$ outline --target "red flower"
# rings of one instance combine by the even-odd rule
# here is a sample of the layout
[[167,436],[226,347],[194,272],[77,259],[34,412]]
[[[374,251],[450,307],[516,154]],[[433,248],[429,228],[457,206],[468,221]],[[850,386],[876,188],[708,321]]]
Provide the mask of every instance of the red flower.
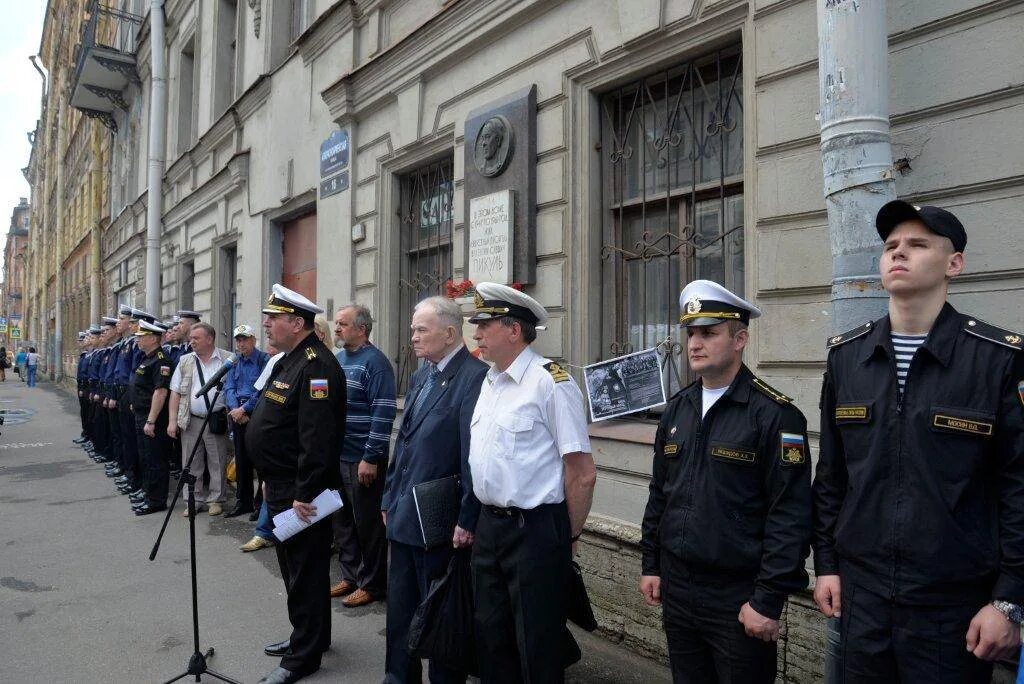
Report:
[[473,285],[472,281],[467,280],[457,283],[449,279],[445,284],[445,297],[452,299],[459,298],[467,295],[473,291]]

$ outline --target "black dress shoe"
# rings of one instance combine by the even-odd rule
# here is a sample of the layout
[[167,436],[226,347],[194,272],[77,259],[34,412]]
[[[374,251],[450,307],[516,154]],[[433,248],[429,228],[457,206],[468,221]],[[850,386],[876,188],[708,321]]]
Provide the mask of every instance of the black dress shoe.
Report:
[[141,507],[134,510],[136,516],[141,516],[156,513],[161,511],[166,510],[166,506],[152,506],[146,505]]
[[251,513],[255,510],[251,507],[237,505],[228,512],[224,514],[224,518],[231,518],[240,516],[246,514]]
[[282,657],[291,653],[290,643],[290,639],[281,642],[269,644],[265,646],[264,653],[269,656],[274,657]]
[[290,684],[302,679],[306,676],[298,672],[288,670],[281,667],[277,667],[272,671],[259,680],[259,684]]

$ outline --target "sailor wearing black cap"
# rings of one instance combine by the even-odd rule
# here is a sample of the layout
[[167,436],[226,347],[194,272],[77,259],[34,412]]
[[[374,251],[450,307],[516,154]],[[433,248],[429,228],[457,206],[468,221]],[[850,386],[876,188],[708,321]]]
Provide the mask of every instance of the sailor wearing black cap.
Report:
[[816,600],[825,616],[842,618],[844,681],[988,682],[993,661],[1018,654],[1024,609],[1024,336],[958,312],[947,301],[948,283],[964,271],[965,228],[953,214],[937,207],[912,205],[898,200],[881,207],[875,224],[883,243],[880,265],[882,283],[889,295],[889,314],[830,338],[821,403],[821,451],[814,484]]
[[641,592],[649,605],[662,605],[671,666],[675,682],[774,682],[781,614],[789,594],[807,586],[804,559],[809,551],[811,511],[810,492],[810,461],[805,418],[791,400],[754,375],[743,362],[743,351],[748,343],[748,321],[761,315],[757,308],[713,281],[693,280],[680,294],[680,320],[687,334],[686,352],[690,368],[699,378],[668,401],[656,433],[649,499],[643,519]]
[[[266,502],[271,516],[292,508],[303,521],[316,512],[310,502],[326,489],[338,489],[341,484],[340,458],[345,429],[346,409],[346,383],[340,364],[314,333],[314,316],[324,310],[300,294],[277,284],[263,310],[268,342],[285,354],[277,361],[252,414],[246,430],[246,446],[253,463],[266,482]],[[329,648],[331,640],[330,567],[332,528],[329,521],[321,521],[275,546],[288,597],[288,611],[293,630],[288,640],[266,647],[266,654],[283,656],[280,666],[259,681],[268,684],[289,684],[319,669],[323,652]]]
[[579,538],[590,509],[596,476],[581,392],[565,368],[541,356],[529,347],[548,318],[545,308],[530,296],[502,284],[480,283],[476,287],[476,310],[471,319],[482,359],[494,363],[482,385],[471,421],[469,461],[474,491],[482,506],[473,547],[472,568],[475,596],[475,619],[481,681],[559,682],[564,680],[566,593],[573,543]]

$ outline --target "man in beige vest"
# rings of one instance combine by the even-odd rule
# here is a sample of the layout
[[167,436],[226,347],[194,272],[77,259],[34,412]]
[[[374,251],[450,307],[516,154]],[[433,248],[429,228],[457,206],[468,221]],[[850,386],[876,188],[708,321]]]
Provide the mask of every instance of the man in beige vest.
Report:
[[[183,457],[187,460],[199,438],[203,422],[209,412],[215,414],[203,434],[189,471],[196,477],[196,512],[201,511],[205,502],[211,516],[221,515],[225,501],[224,476],[228,450],[226,410],[223,397],[215,392],[196,398],[195,393],[228,359],[230,352],[215,346],[216,330],[207,323],[194,323],[188,333],[192,351],[181,356],[171,379],[169,409],[170,419],[167,432],[172,439],[180,438]],[[204,468],[209,471],[209,487],[205,486],[203,480]],[[224,428],[218,431],[218,423]]]

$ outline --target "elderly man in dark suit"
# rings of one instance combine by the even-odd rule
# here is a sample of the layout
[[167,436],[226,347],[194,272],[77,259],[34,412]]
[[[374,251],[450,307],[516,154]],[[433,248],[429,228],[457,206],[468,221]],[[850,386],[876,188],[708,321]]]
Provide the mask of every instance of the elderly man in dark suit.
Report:
[[[386,683],[421,682],[421,661],[408,653],[407,645],[410,623],[432,580],[444,575],[454,548],[471,546],[480,506],[474,494],[468,463],[470,423],[482,382],[488,367],[470,354],[463,341],[461,309],[452,301],[442,297],[431,297],[417,304],[412,318],[411,339],[415,355],[427,363],[413,377],[394,451],[395,455],[388,469],[382,505],[391,557],[388,579]],[[453,531],[451,545],[426,551],[412,492],[414,485],[452,476],[460,476],[462,496],[458,522]],[[432,683],[465,681],[467,676],[432,661],[428,676]]]

